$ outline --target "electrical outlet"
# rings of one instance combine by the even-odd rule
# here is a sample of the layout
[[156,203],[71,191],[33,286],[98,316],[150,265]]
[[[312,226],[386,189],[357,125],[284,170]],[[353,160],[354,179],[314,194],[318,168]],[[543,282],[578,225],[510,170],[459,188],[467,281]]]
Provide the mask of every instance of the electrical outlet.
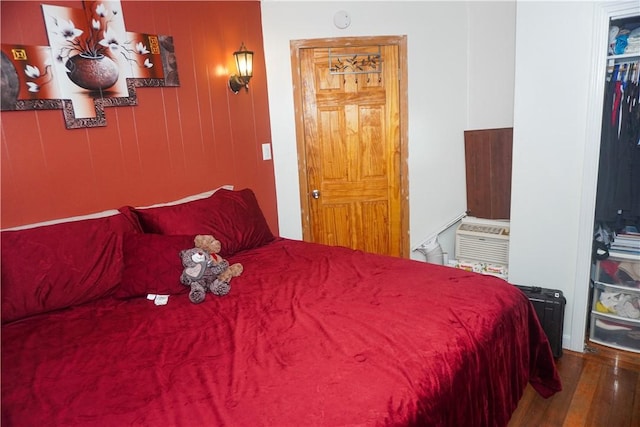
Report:
[[263,143],[262,146],[262,154],[263,160],[269,160],[272,158],[271,153],[271,148],[270,143]]

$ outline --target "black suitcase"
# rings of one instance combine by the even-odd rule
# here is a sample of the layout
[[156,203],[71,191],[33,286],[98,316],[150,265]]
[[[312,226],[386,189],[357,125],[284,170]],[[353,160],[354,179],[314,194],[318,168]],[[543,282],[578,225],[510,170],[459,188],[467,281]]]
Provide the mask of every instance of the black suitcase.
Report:
[[562,356],[562,343],[564,315],[566,300],[561,290],[547,289],[539,287],[517,286],[529,299],[534,307],[539,320],[548,338],[554,357],[558,358]]

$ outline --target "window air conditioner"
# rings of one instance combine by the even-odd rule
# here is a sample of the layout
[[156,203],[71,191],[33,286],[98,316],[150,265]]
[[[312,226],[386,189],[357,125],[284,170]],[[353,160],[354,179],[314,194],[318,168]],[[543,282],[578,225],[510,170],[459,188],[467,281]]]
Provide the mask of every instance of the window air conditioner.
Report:
[[463,219],[456,231],[455,244],[455,251],[457,260],[477,261],[508,266],[509,244],[509,225],[508,221],[498,221],[486,220],[470,217]]

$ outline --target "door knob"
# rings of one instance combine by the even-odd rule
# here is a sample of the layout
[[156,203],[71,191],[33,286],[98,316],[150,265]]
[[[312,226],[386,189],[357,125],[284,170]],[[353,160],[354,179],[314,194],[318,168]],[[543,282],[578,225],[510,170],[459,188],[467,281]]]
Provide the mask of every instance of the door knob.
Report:
[[311,194],[314,199],[318,199],[320,196],[320,191],[316,189],[312,190]]

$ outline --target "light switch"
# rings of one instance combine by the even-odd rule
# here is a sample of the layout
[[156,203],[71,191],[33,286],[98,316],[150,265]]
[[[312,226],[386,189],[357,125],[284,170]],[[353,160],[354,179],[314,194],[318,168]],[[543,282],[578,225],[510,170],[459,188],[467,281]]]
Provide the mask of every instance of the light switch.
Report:
[[262,146],[262,152],[263,160],[269,160],[272,158],[271,154],[271,150],[270,143],[263,143]]

